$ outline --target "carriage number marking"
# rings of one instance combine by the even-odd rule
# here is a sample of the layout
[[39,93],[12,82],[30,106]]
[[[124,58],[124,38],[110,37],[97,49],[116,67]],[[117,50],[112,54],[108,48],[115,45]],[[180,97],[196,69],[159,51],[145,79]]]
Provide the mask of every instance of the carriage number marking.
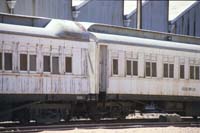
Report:
[[196,91],[196,88],[188,87],[183,87],[182,90],[185,91]]

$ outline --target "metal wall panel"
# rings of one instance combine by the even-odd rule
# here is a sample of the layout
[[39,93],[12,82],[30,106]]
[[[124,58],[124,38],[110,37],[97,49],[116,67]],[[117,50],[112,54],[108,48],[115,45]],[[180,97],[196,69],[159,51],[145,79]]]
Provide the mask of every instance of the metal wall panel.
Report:
[[35,3],[35,15],[38,16],[54,18],[65,19],[71,20],[72,19],[71,12],[72,1],[70,0],[36,0]]
[[195,3],[181,14],[176,18],[173,20],[172,20],[170,25],[171,27],[170,32],[178,34],[181,34],[195,36],[200,36],[200,13],[199,15],[200,9],[200,2],[197,2]]
[[35,4],[34,6],[34,0],[17,0],[16,3],[14,10],[14,14],[19,14],[28,15],[32,15],[30,16],[34,15],[34,8]]
[[80,12],[77,18],[75,19],[78,21],[92,22],[108,24],[123,26],[123,0],[108,0],[104,1],[98,0],[92,0],[87,3],[87,4],[83,6],[78,9]]
[[[14,10],[14,14],[18,14],[34,16],[38,16],[52,18],[62,19],[66,19],[71,20],[72,18],[71,11],[72,1],[70,0],[17,0]],[[10,13],[7,5],[6,0],[1,0],[0,5],[0,12]]]
[[[152,30],[164,32],[168,32],[168,1],[150,1],[143,4],[142,11],[142,29]],[[126,18],[131,20],[129,27],[137,28],[136,27],[136,11],[133,11],[130,15],[126,16],[129,18]]]
[[3,12],[8,13],[9,12],[8,7],[6,1],[7,0],[1,0],[0,3],[0,12]]

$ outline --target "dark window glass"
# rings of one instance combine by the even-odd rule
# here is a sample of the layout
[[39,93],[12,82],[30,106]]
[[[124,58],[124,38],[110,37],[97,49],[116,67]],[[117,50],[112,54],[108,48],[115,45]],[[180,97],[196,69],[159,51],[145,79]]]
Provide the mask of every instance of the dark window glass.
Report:
[[118,60],[117,59],[113,59],[113,74],[117,75],[118,73]]
[[156,77],[157,75],[157,67],[156,63],[153,62],[152,65],[152,77]]
[[67,68],[65,68],[67,73],[72,73],[72,57],[66,57],[65,60],[65,67]]
[[2,53],[0,53],[0,70],[2,70]]
[[163,75],[164,77],[168,77],[168,64],[164,64],[163,69]]
[[44,72],[50,72],[50,56],[44,56],[43,59],[44,62],[43,67]]
[[5,70],[12,70],[12,53],[5,53],[4,56]]
[[30,58],[30,71],[36,71],[36,55],[31,55],[29,56]]
[[127,75],[131,75],[131,61],[127,60],[126,67],[127,65]]
[[138,75],[138,62],[137,61],[133,61],[133,75],[136,76]]
[[196,66],[195,69],[195,79],[197,79],[198,81],[199,77],[199,66]]
[[194,79],[194,66],[190,66],[190,79]]
[[146,62],[146,76],[151,76],[150,73],[150,62]]
[[55,74],[59,74],[59,57],[52,57],[52,73]]
[[184,65],[180,65],[180,78],[183,79],[184,79],[185,75],[184,77]]
[[20,70],[26,71],[27,69],[27,55],[25,54],[20,54]]
[[174,64],[169,64],[169,77],[172,78],[174,77]]

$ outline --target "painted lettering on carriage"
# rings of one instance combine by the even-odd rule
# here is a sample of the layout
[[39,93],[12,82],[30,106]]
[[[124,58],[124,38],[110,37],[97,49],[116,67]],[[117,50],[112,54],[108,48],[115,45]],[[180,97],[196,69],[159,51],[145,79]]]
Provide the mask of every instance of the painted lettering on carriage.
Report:
[[183,87],[182,90],[185,91],[196,91],[196,88],[190,87]]

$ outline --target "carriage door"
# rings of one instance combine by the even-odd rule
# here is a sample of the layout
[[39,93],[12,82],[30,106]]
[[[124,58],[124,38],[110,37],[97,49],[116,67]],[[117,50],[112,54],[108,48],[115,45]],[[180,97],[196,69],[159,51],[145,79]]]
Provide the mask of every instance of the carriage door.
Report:
[[100,78],[99,76],[100,81],[99,86],[100,84],[99,88],[100,98],[104,98],[105,97],[107,85],[108,78],[107,74],[108,68],[107,64],[108,66],[107,60],[108,62],[108,53],[107,46],[103,45],[101,45],[100,48],[100,55],[99,62],[100,60],[99,74]]

